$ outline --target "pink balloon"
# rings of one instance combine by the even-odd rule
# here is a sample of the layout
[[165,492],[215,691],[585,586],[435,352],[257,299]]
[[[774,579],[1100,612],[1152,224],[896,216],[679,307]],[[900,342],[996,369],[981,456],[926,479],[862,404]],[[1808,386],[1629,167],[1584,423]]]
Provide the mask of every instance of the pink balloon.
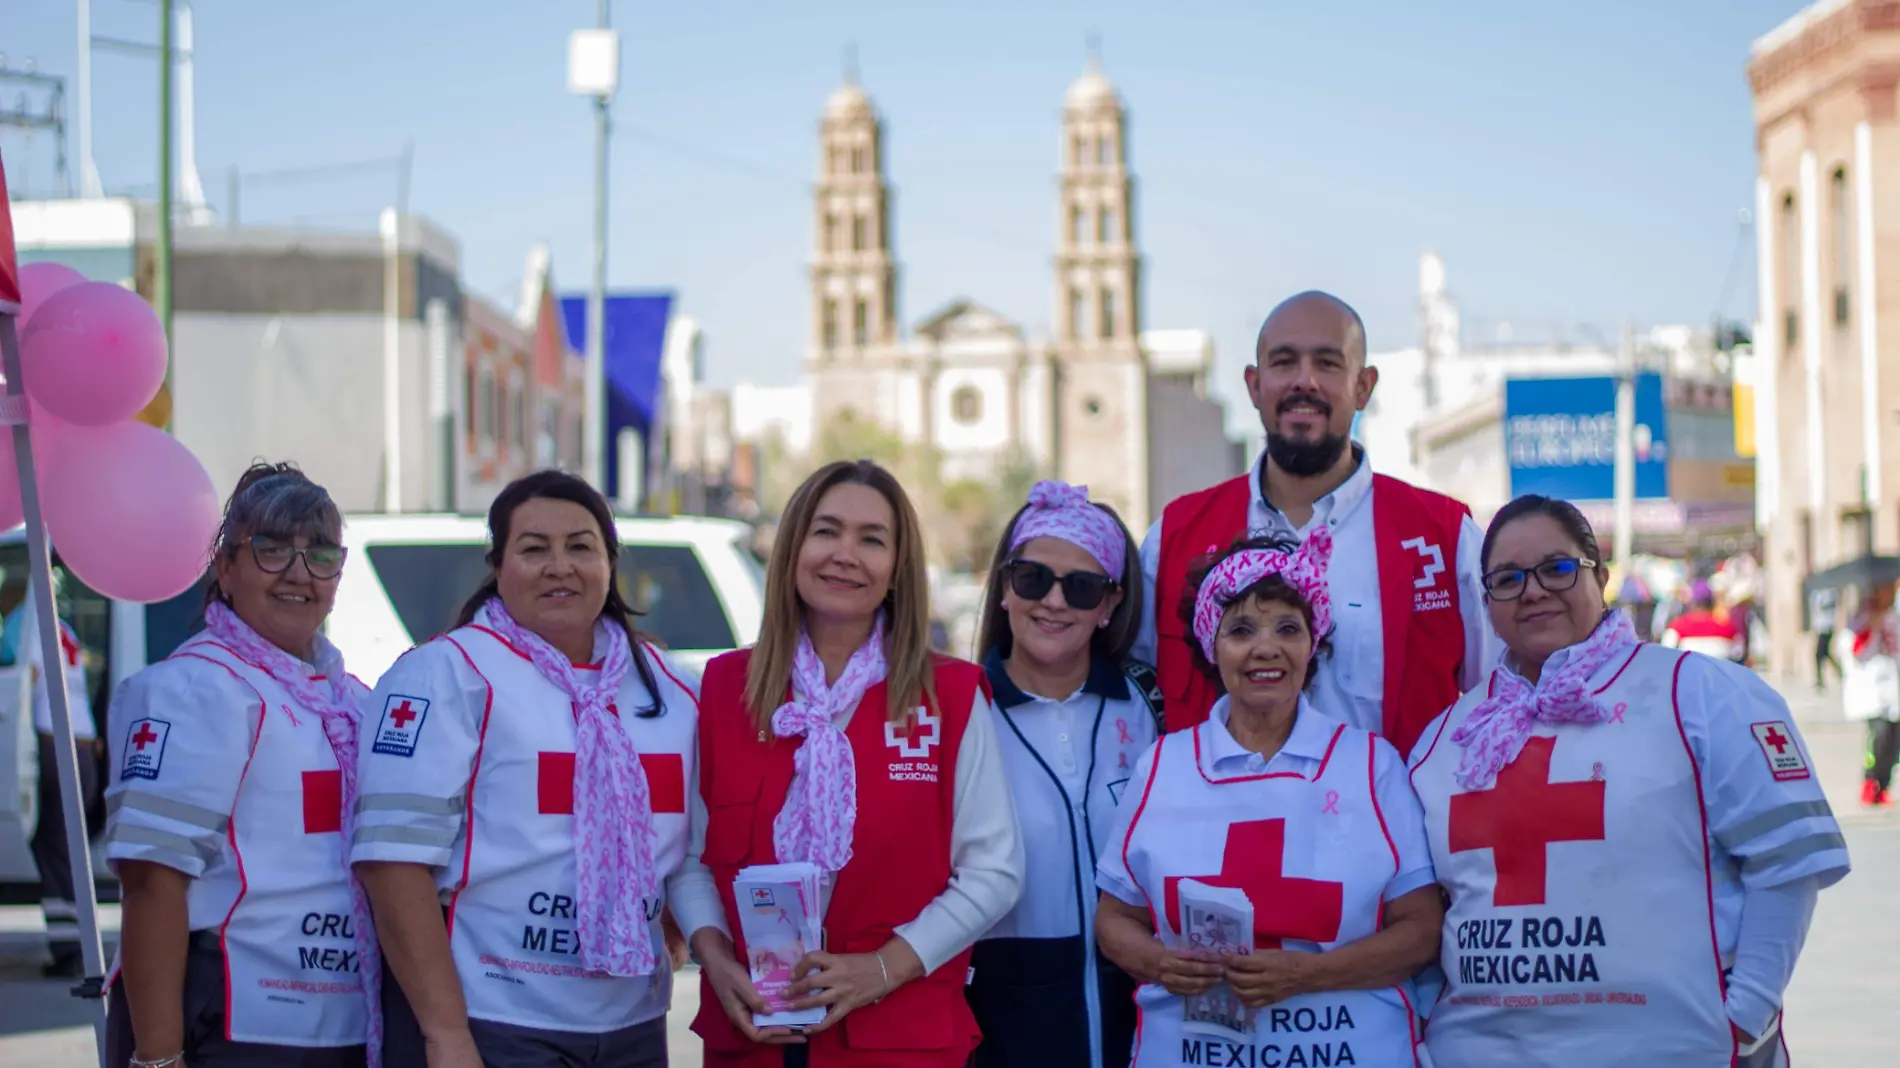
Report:
[[20,340],[24,385],[30,395],[54,415],[78,426],[104,426],[130,419],[147,406],[163,384],[167,357],[163,329],[153,309],[136,293],[114,284],[89,282],[60,290],[40,305]]
[[181,442],[155,427],[128,421],[105,427],[72,429],[62,440],[44,492],[45,518],[54,545],[67,565],[90,587],[110,597],[144,604],[165,600],[188,590],[204,573],[221,515],[221,502],[206,470]]
[[[29,398],[31,432],[37,483],[44,498],[53,461],[67,435],[73,432],[72,428],[31,402]],[[21,524],[24,518],[24,505],[19,481],[11,426],[0,426],[0,531],[5,531]]]
[[22,295],[22,307],[17,320],[23,326],[47,298],[64,289],[87,281],[84,275],[72,268],[53,262],[37,262],[23,265],[19,269],[19,283]]

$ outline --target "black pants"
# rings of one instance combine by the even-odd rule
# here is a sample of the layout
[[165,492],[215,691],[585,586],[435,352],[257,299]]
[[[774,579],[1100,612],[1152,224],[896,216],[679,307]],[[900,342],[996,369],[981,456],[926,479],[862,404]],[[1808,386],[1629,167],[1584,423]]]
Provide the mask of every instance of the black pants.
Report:
[[[38,734],[39,775],[38,780],[38,818],[30,849],[40,874],[41,903],[50,949],[57,965],[77,960],[80,954],[76,890],[68,847],[55,743],[52,734]],[[90,805],[97,788],[97,768],[89,740],[79,740],[78,764],[83,805]]]
[[[615,1031],[590,1033],[536,1029],[471,1018],[468,1025],[486,1068],[668,1068],[666,1017],[661,1017]],[[384,1065],[388,1068],[423,1068],[427,1059],[419,1024],[392,972],[385,965],[383,984],[384,1030]]]
[[1842,677],[1842,670],[1834,656],[1832,646],[1836,632],[1830,630],[1817,633],[1814,657],[1817,688],[1825,685],[1827,667],[1832,666],[1837,679]]
[[[185,1061],[190,1068],[365,1068],[365,1048],[361,1045],[346,1047],[293,1047],[226,1040],[224,960],[215,940],[200,931],[193,936],[187,959],[183,1008]],[[110,1068],[124,1068],[135,1052],[135,1039],[123,980],[114,984],[108,1000],[107,1063]],[[148,1057],[166,1056],[175,1050],[146,1049]],[[424,1062],[419,1059],[413,1062],[389,1062],[389,1068],[412,1063],[419,1068]]]
[[1883,790],[1889,787],[1897,760],[1900,760],[1900,722],[1881,718],[1869,720],[1869,740],[1866,761],[1866,778]]

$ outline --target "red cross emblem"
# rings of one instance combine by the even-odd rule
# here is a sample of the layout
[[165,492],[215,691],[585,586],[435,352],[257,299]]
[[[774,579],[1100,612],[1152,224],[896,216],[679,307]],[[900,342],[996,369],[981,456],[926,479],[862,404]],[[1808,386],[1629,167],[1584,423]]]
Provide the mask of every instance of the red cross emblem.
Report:
[[1784,735],[1780,734],[1772,724],[1762,736],[1763,741],[1774,748],[1777,754],[1785,753],[1787,745],[1792,741]]
[[158,735],[152,731],[149,723],[141,723],[138,730],[131,739],[137,749],[143,751],[147,745],[158,740]]
[[398,729],[406,729],[409,723],[417,717],[418,712],[406,697],[391,713],[391,718]]
[[1453,853],[1490,848],[1496,869],[1495,906],[1539,905],[1546,902],[1549,845],[1554,842],[1604,840],[1605,785],[1603,781],[1552,783],[1550,777],[1555,737],[1530,737],[1517,759],[1500,772],[1492,788],[1452,796],[1449,817],[1449,846]]
[[1243,889],[1253,906],[1255,949],[1280,948],[1284,938],[1326,943],[1338,938],[1343,908],[1343,883],[1284,876],[1283,871],[1285,852],[1285,819],[1269,819],[1230,824],[1228,828],[1220,872],[1216,875],[1170,876],[1164,880],[1164,903],[1170,924],[1180,924],[1179,882],[1186,877],[1208,885]]

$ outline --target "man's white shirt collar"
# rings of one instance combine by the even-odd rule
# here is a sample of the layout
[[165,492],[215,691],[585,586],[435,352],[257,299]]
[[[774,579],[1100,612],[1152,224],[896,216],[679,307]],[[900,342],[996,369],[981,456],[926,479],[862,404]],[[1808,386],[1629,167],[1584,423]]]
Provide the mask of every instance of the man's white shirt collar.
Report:
[[1289,533],[1299,541],[1316,525],[1323,522],[1335,525],[1348,519],[1368,496],[1372,487],[1373,473],[1366,450],[1355,441],[1348,446],[1360,460],[1346,481],[1314,502],[1312,515],[1305,527],[1295,529],[1282,513],[1264,497],[1264,475],[1269,453],[1264,448],[1258,455],[1249,475],[1250,502],[1248,516],[1249,535],[1253,537],[1274,532]]

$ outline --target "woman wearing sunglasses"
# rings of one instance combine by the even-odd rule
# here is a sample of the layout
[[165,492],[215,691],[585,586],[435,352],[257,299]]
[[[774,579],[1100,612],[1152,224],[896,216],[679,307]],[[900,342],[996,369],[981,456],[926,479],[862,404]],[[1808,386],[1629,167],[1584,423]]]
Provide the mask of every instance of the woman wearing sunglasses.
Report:
[[1447,988],[1432,1013],[1426,1041],[1437,1064],[1490,1068],[1535,1063],[1560,1068],[1615,1064],[1766,1067],[1787,1063],[1779,1028],[1782,996],[1802,947],[1818,892],[1848,873],[1849,856],[1784,700],[1753,673],[1724,659],[1640,643],[1626,614],[1605,605],[1606,569],[1589,523],[1569,502],[1528,495],[1510,503],[1493,519],[1481,549],[1490,618],[1508,653],[1492,675],[1428,728],[1414,753],[1413,782],[1423,804],[1435,869],[1448,898],[1440,960]]
[[1036,485],[998,543],[982,613],[979,653],[996,699],[1001,745],[1024,837],[1026,864],[1025,892],[1015,908],[976,944],[969,999],[985,1038],[974,1056],[979,1068],[1126,1068],[1134,1032],[1134,982],[1095,948],[1093,872],[1139,756],[1155,740],[1161,711],[1152,669],[1127,659],[1144,609],[1141,571],[1125,565],[1136,558],[1133,540],[1111,508],[1090,502],[1085,488],[1046,480]]
[[115,1068],[363,1066],[373,1016],[362,976],[378,958],[365,900],[345,865],[345,830],[351,822],[359,711],[368,694],[319,630],[331,609],[344,561],[341,513],[326,491],[288,464],[259,465],[244,473],[230,499],[213,551],[214,578],[206,592],[205,630],[121,685],[109,716],[119,767],[108,793],[107,855],[123,885],[121,960],[111,983],[107,1062]]

